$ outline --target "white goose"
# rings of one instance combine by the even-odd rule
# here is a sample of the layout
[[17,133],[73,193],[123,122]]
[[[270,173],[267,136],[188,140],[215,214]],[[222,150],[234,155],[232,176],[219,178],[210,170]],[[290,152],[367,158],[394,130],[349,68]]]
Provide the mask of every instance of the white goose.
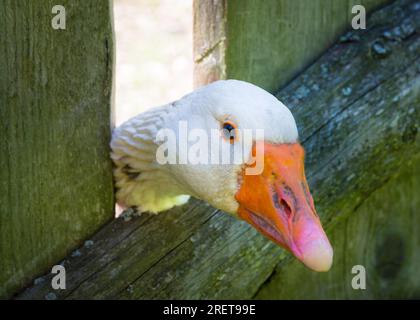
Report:
[[[271,240],[292,253],[307,266],[316,271],[328,271],[332,263],[333,251],[317,216],[304,173],[304,152],[298,141],[298,134],[295,121],[289,109],[268,92],[250,83],[234,80],[226,80],[212,83],[197,90],[170,104],[152,109],[129,120],[114,130],[111,144],[118,203],[124,207],[136,207],[139,212],[147,211],[156,213],[187,202],[190,196],[204,200],[213,206],[246,221]],[[175,164],[160,164],[157,155],[164,145],[172,141],[157,139],[163,129],[174,133],[177,140],[171,144],[178,146],[184,137],[179,127],[183,120],[187,125],[188,134],[199,128],[213,138],[210,132],[220,132],[217,137],[219,146],[211,149],[204,158],[209,159],[213,156],[218,159],[218,151],[228,150],[232,153],[243,148],[244,160],[222,164],[212,162]],[[248,162],[259,150],[263,150],[263,170],[258,174],[247,174],[246,169],[252,167]],[[251,144],[241,143],[241,129],[264,130],[264,140],[254,139]],[[187,141],[188,148],[176,148],[176,159],[187,159],[191,154],[190,146],[199,140],[196,133],[195,141]],[[201,143],[208,143],[207,139],[202,139]]]

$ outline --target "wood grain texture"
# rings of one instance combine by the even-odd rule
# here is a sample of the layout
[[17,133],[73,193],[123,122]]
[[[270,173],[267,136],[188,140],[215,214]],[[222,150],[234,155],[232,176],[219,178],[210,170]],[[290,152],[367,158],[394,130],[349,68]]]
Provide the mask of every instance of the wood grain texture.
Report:
[[390,2],[390,0],[315,0],[307,1],[285,0],[266,0],[262,2],[257,0],[216,0],[208,1],[194,0],[194,7],[195,22],[194,27],[194,38],[195,66],[194,75],[196,87],[213,81],[217,79],[239,79],[249,81],[264,88],[270,92],[274,92],[294,78],[301,71],[320,56],[322,52],[333,44],[337,39],[350,25],[351,20],[354,15],[351,11],[352,7],[357,4],[363,4],[368,12],[380,6]]
[[226,38],[227,0],[193,0],[193,36],[194,76],[194,87],[196,88],[202,85],[210,83],[216,80],[226,78],[226,67],[225,60]]
[[[386,185],[409,162],[420,155],[420,139],[417,133],[420,120],[420,32],[420,2],[401,0],[375,13],[368,22],[368,30],[347,35],[346,40],[333,46],[317,62],[278,93],[278,97],[292,108],[301,132],[301,139],[307,151],[306,168],[308,179],[318,210],[329,235],[334,239],[338,257],[347,255],[345,244],[350,243],[340,231],[340,223],[363,223],[359,209],[368,198]],[[293,259],[281,249],[266,239],[249,226],[194,199],[189,204],[155,216],[145,215],[126,222],[120,219],[110,223],[92,238],[94,246],[81,248],[79,256],[69,257],[64,261],[69,279],[67,290],[53,292],[59,299],[104,298],[130,299],[157,298],[219,298],[226,299],[259,297],[264,295],[267,280],[271,279],[275,289],[277,277],[297,279],[298,270],[288,266]],[[19,295],[19,299],[44,299],[51,291],[49,274]],[[407,254],[416,257],[407,261],[405,276],[412,277],[418,265],[418,257],[410,250],[415,250],[418,245],[406,246]],[[413,228],[401,235],[405,244],[418,236],[418,230]],[[357,242],[369,248],[366,235],[360,234]],[[336,272],[335,267],[348,265],[340,262],[333,267],[332,273],[340,277],[348,271]],[[387,238],[385,233],[377,236],[378,243]],[[291,279],[291,290],[297,290],[298,284]],[[287,287],[277,294],[286,298]],[[377,50],[378,40],[385,50]],[[419,217],[412,217],[414,223]]]
[[350,11],[355,4],[363,4],[368,12],[391,1],[385,0],[323,0],[301,1],[289,0],[285,1],[271,0],[265,1],[263,6],[259,0],[233,1],[228,1],[227,16],[228,39],[236,39],[228,42],[226,53],[226,78],[248,80],[272,92],[276,91],[287,83],[314,61],[328,48],[332,45],[343,32],[350,27],[351,20],[354,15]]
[[51,25],[52,9],[56,2],[48,0],[39,1],[3,0],[0,5],[0,207],[0,297],[8,297],[38,274],[46,272],[52,264],[63,258],[87,236],[92,233],[113,216],[113,197],[112,172],[109,154],[113,52],[113,40],[111,18],[112,3],[108,1],[59,1],[66,9],[66,30],[54,30]]

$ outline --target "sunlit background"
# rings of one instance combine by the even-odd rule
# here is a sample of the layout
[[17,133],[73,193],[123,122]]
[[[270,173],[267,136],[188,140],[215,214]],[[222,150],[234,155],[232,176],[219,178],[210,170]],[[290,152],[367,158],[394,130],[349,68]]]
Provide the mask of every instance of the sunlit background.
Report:
[[114,0],[114,15],[116,39],[116,90],[115,95],[116,126],[133,116],[154,106],[165,104],[177,99],[192,90],[192,74],[193,70],[192,53],[192,0]]

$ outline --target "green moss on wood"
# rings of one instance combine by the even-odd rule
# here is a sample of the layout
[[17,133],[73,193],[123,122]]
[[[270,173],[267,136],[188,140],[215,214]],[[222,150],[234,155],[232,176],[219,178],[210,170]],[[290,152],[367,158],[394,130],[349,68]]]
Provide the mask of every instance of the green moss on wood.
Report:
[[113,42],[110,17],[111,3],[107,1],[59,1],[66,9],[66,30],[55,30],[51,27],[52,7],[58,3],[54,1],[26,1],[4,0],[0,6],[0,98],[0,297],[7,297],[67,254],[113,215],[113,188],[108,146],[110,137]]
[[272,92],[277,90],[288,82],[312,62],[327,48],[331,46],[350,24],[352,17],[351,8],[357,4],[365,5],[367,12],[391,1],[387,0],[346,0],[342,1],[328,0],[297,1],[291,0],[282,1],[274,0],[266,0],[262,2],[257,0],[228,0],[227,5],[227,37],[226,62],[226,77],[249,81]]

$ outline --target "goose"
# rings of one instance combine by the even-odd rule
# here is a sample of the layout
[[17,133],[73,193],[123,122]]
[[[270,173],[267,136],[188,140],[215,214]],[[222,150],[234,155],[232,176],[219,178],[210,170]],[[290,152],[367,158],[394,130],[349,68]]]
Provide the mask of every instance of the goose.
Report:
[[[191,196],[203,200],[214,207],[245,221],[278,245],[287,250],[310,269],[320,272],[328,271],[332,265],[333,251],[316,212],[304,172],[304,150],[299,142],[296,122],[290,110],[274,96],[260,87],[244,81],[234,80],[220,80],[197,89],[176,101],[163,106],[153,108],[132,118],[113,130],[111,142],[111,157],[114,163],[114,175],[117,203],[124,208],[135,208],[139,212],[158,213],[186,203]],[[200,160],[219,159],[217,153],[225,150],[231,155],[237,152],[244,156],[228,161],[181,161],[189,158],[197,149],[191,150],[201,136],[201,146],[215,145]],[[251,136],[245,144],[245,130],[263,132],[263,137]],[[263,165],[257,170],[257,154],[259,150]],[[180,128],[181,124],[188,128],[183,134]],[[176,161],[161,161],[166,157]],[[209,134],[204,139],[202,132]]]

